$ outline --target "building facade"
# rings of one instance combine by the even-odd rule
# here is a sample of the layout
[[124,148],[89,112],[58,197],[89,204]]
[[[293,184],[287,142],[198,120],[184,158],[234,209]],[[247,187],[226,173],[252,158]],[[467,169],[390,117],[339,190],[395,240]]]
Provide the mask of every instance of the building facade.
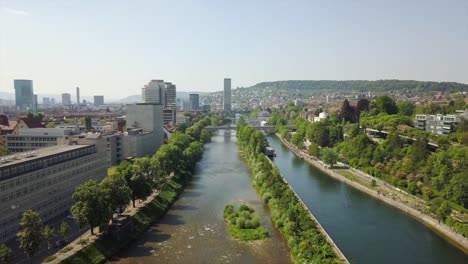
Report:
[[0,161],[0,244],[16,237],[23,212],[29,209],[37,211],[45,223],[54,218],[66,215],[73,202],[71,197],[77,186],[91,179],[98,181],[102,180],[107,174],[107,168],[105,150],[102,145],[95,144],[85,145],[71,144],[73,145],[63,145],[40,149],[33,152],[29,152],[2,157]]
[[414,125],[416,129],[423,130],[440,135],[448,135],[455,132],[457,124],[461,121],[461,117],[462,118],[468,119],[468,111],[464,110],[466,111],[461,111],[457,114],[445,115],[440,114],[434,115],[430,115],[420,114],[416,115],[414,121]]
[[10,152],[15,153],[24,152],[57,145],[57,139],[63,137],[75,135],[81,133],[77,127],[72,129],[50,128],[42,128],[22,129],[17,132],[18,133],[7,135],[6,138],[7,147]]
[[32,80],[14,80],[15,98],[17,109],[22,110],[29,110],[33,108],[34,103],[33,82]]
[[[145,146],[145,154],[151,155],[155,153],[163,143],[164,134],[163,129],[163,105],[159,104],[151,104],[143,103],[141,104],[127,105],[127,119],[126,123],[128,136],[132,135],[141,137],[145,135],[147,141],[143,143]],[[131,139],[129,144],[126,143],[125,150],[126,151],[134,148],[129,145],[132,142],[138,145],[134,146],[140,146],[135,139]],[[134,151],[134,153],[142,153],[139,151]],[[128,156],[134,156],[133,154]]]
[[65,106],[70,106],[71,104],[71,95],[68,93],[63,93],[62,96],[62,105]]
[[223,111],[227,112],[231,112],[231,103],[232,105],[231,98],[231,79],[229,78],[225,78],[224,81],[223,101]]
[[166,93],[165,106],[166,108],[176,110],[177,106],[176,95],[176,85],[173,84],[169,82],[167,82],[165,83],[166,87]]
[[163,80],[151,80],[149,83],[142,88],[142,102],[145,103],[159,104],[164,105],[165,103],[165,84]]
[[104,105],[104,96],[100,95],[96,95],[95,97],[94,95],[94,106],[99,106]]
[[199,108],[199,94],[189,94],[189,100],[192,112],[194,110],[199,110],[200,106]]

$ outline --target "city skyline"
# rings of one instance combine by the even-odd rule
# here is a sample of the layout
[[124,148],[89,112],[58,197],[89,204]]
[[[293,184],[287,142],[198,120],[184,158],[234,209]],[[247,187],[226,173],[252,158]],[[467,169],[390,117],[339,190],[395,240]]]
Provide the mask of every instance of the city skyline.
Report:
[[[465,28],[468,23],[468,3],[464,1],[419,1],[392,3],[365,1],[361,3],[322,3],[301,1],[285,4],[278,2],[238,2],[230,4],[213,2],[159,3],[143,2],[139,4],[101,2],[90,5],[79,3],[42,3],[30,1],[3,1],[1,7],[0,23],[5,26],[1,34],[0,89],[4,92],[13,92],[13,79],[29,79],[34,81],[36,94],[58,94],[69,92],[77,86],[107,97],[112,94],[120,98],[138,93],[146,80],[158,78],[172,80],[177,83],[179,91],[223,91],[222,77],[230,76],[235,80],[232,86],[250,86],[262,81],[293,80],[363,80],[394,79],[432,81],[448,81],[468,83],[468,33]],[[155,42],[157,36],[163,36],[164,42]],[[157,16],[151,15],[154,9],[160,10]],[[173,20],[175,14],[182,19]],[[82,16],[90,18],[82,21]]]

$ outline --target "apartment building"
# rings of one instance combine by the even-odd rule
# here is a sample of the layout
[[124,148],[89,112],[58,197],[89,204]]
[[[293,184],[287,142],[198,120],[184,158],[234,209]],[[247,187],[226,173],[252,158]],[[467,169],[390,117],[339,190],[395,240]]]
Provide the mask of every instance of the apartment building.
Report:
[[0,244],[16,237],[23,212],[29,208],[40,213],[42,220],[46,222],[54,218],[65,216],[73,203],[71,196],[77,186],[91,179],[98,181],[102,180],[107,174],[107,168],[105,146],[102,142],[85,138],[82,142],[76,141],[70,141],[66,144],[40,149],[34,151],[5,156],[0,159]]
[[434,115],[419,114],[415,116],[414,125],[416,129],[428,131],[440,135],[448,135],[456,131],[456,125],[460,122],[462,118],[468,119],[468,111],[466,110],[464,111],[459,111],[455,114],[445,115],[440,114]]

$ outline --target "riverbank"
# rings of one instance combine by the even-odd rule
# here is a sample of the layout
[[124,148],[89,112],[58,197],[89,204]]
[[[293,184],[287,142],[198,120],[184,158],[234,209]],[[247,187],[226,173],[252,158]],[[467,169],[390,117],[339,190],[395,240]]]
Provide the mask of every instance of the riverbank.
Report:
[[[115,240],[108,235],[98,236],[91,235],[89,231],[68,245],[73,248],[65,254],[61,253],[56,254],[54,259],[45,263],[102,263],[116,254],[120,250],[136,239],[147,230],[150,225],[156,221],[167,212],[183,190],[185,181],[182,179],[171,179],[162,191],[152,195],[145,201],[139,204],[137,208],[132,208],[122,215],[130,218],[133,223],[133,230],[125,239],[119,240]],[[82,241],[88,241],[85,243]]]
[[[339,174],[335,171],[326,167],[318,160],[310,156],[288,142],[282,139],[281,135],[275,134],[287,148],[297,156],[319,169],[328,175],[345,183],[382,201],[408,214],[435,231],[454,245],[466,253],[468,253],[468,239],[455,232],[449,227],[441,223],[436,219],[422,213],[418,210],[409,206],[406,204],[393,199],[388,195],[384,196],[376,189],[371,188],[366,185],[361,184],[355,181],[351,180],[344,176]],[[347,171],[352,172],[351,170],[339,170],[342,171]],[[399,195],[396,192],[395,195]]]
[[[345,263],[350,263],[349,261],[336,244],[323,227],[318,220],[313,214],[310,210],[305,204],[299,196],[294,190],[283,175],[280,173],[281,178],[283,181],[293,193],[296,198],[300,203],[304,210],[307,211],[310,217],[316,224],[319,230],[326,239],[331,246],[336,255]],[[269,159],[268,159],[272,165],[272,166],[276,167],[276,165]]]

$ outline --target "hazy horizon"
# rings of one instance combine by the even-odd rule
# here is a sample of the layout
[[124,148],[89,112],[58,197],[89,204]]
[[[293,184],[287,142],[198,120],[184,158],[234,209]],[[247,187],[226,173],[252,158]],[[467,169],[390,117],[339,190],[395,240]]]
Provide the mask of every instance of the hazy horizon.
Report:
[[141,93],[141,87],[153,78],[176,83],[178,91],[193,91],[208,92],[221,91],[224,77],[232,78],[232,87],[248,87],[260,82],[283,80],[369,80],[392,79],[468,83],[468,1],[398,1],[390,3],[386,1],[362,1],[358,2],[332,1],[328,2],[306,1],[238,1],[231,3],[212,1],[182,1],[175,3],[140,1],[136,3],[110,1],[0,1],[0,88],[2,92],[13,93],[13,79],[33,79],[35,94],[48,94],[73,93],[78,85],[84,95],[104,95],[110,98],[120,98]]

